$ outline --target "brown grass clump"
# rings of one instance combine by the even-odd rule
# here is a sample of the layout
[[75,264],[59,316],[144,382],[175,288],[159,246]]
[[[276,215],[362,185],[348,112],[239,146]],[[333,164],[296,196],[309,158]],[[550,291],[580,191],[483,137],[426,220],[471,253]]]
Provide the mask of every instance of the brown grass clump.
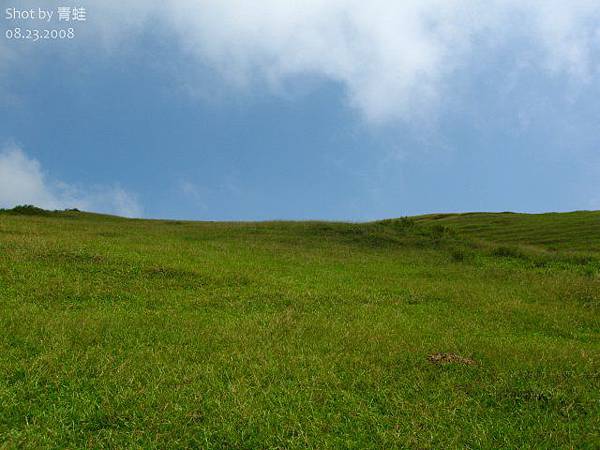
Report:
[[474,365],[478,364],[473,359],[467,358],[461,356],[453,353],[436,353],[428,356],[428,360],[432,363],[438,365],[453,364]]

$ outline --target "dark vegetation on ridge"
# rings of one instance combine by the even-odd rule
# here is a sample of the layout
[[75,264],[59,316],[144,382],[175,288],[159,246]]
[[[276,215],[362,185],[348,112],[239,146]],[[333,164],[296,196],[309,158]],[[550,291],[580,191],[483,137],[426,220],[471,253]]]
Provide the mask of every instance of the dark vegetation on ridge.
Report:
[[0,447],[109,447],[298,448],[532,448],[597,448],[600,441],[600,212],[534,214],[496,213],[438,214],[357,224],[329,222],[279,222],[241,223],[134,220],[76,211],[46,211],[29,205],[0,211]]

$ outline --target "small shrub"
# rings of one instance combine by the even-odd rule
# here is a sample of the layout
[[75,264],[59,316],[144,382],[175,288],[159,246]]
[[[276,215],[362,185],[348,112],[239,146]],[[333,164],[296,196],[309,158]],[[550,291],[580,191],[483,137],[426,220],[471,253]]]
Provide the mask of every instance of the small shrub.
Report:
[[433,227],[432,227],[431,231],[433,235],[441,235],[446,234],[450,231],[449,230],[446,226],[438,224]]
[[516,247],[501,246],[496,248],[492,251],[492,255],[497,257],[512,258],[522,258],[523,256],[522,252]]
[[455,234],[452,229],[440,224],[430,227],[428,235],[435,244],[439,244],[444,239]]
[[586,255],[576,255],[576,256],[571,257],[569,262],[575,265],[577,265],[584,266],[589,265],[594,262],[594,258],[592,256]]
[[384,220],[380,222],[384,226],[392,228],[396,231],[407,231],[413,229],[416,225],[415,220],[409,217],[402,217],[399,219],[392,219]]
[[399,221],[398,222],[402,227],[403,228],[408,228],[406,229],[413,228],[417,225],[416,224],[415,220],[409,217],[401,217]]
[[10,214],[20,215],[39,216],[44,216],[48,215],[52,212],[32,205],[19,205],[11,209],[5,209],[0,211]]
[[600,273],[600,269],[597,265],[589,264],[588,265],[584,267],[583,272],[585,275],[589,277],[594,278],[598,277]]
[[455,262],[464,262],[472,258],[473,256],[472,252],[462,248],[456,248],[451,250],[451,259]]

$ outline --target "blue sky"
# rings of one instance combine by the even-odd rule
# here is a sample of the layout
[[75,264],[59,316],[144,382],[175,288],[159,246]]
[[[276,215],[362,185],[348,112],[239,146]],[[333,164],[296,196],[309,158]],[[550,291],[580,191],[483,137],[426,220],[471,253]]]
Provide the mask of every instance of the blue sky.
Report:
[[[311,1],[298,5],[269,1],[255,3],[172,0],[168,2],[132,1],[124,11],[121,2],[72,2],[87,9],[87,22],[70,24],[77,30],[74,40],[31,42],[5,39],[5,29],[43,27],[38,21],[9,21],[3,16],[0,49],[0,208],[28,202],[50,208],[72,207],[138,217],[210,220],[321,219],[358,221],[435,212],[464,211],[562,211],[600,208],[600,8],[592,2],[410,2],[373,1],[367,6],[351,0]],[[56,2],[14,2],[6,7],[56,8]]]

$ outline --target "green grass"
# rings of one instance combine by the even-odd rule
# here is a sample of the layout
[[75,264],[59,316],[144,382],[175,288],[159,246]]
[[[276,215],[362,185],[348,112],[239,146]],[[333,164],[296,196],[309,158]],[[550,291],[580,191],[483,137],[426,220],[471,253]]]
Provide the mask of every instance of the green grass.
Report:
[[[300,448],[600,448],[600,212],[536,215],[506,214],[435,215],[365,224],[308,222],[208,223],[129,220],[74,211],[34,213],[0,213],[0,447],[59,448],[103,447]],[[444,351],[477,361],[475,365],[431,363],[427,356]]]

